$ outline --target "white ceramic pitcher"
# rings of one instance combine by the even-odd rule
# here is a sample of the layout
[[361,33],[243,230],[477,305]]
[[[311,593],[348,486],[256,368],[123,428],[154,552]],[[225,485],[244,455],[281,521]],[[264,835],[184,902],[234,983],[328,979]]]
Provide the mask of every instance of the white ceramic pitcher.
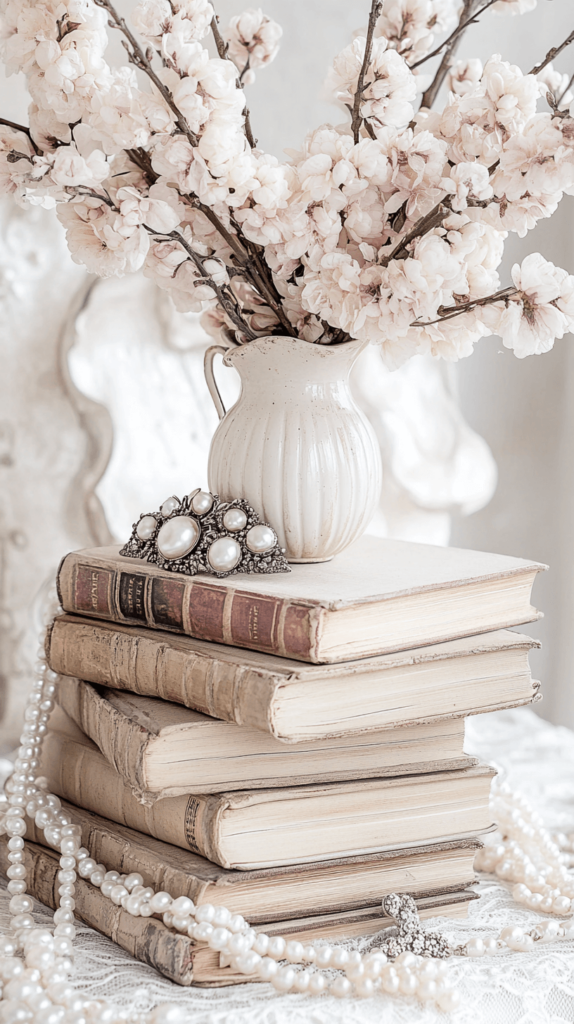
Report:
[[[208,467],[209,489],[225,500],[243,496],[275,530],[290,562],[316,562],[330,559],[363,533],[375,510],[380,494],[382,473],[380,451],[373,429],[354,401],[349,390],[349,372],[365,344],[357,341],[326,347],[289,337],[264,337],[230,350],[217,345],[209,348],[205,356],[206,381],[221,421],[211,443]],[[213,373],[214,354],[222,353],[224,365],[233,366],[242,378],[239,400],[226,412]]]

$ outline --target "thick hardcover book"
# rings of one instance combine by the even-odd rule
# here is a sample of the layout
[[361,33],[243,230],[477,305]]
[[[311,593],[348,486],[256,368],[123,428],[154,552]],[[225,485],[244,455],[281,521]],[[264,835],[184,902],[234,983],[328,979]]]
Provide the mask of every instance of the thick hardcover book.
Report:
[[329,737],[361,735],[365,732],[436,721],[526,704],[537,698],[539,683],[532,680],[528,663],[528,651],[539,644],[524,634],[503,630],[385,655],[325,666],[310,665],[269,654],[244,650],[161,631],[68,615],[57,616],[47,639],[47,657],[55,672],[123,690],[176,702],[224,721],[267,732],[286,743]]
[[[171,931],[156,917],[144,918],[134,917],[102,895],[100,890],[79,877],[75,884],[75,914],[82,921],[110,938],[134,957],[180,985],[218,987],[259,980],[235,973],[229,966],[222,967],[220,954],[184,935]],[[391,927],[391,921],[383,916],[380,908],[368,907],[351,912],[308,917],[286,923],[269,921],[261,930],[270,935],[283,935],[306,942],[374,935]],[[53,910],[57,905],[59,856],[54,850],[29,842],[24,853],[27,870],[27,892]],[[456,918],[466,916],[468,905],[477,895],[469,890],[416,900],[420,916],[423,920],[439,915]],[[3,835],[0,839],[0,870],[4,875],[9,867],[7,837]]]
[[489,809],[489,791],[494,769],[482,764],[461,770],[379,779],[269,789],[229,791],[211,795],[188,795],[157,800],[150,806],[141,803],[97,748],[85,735],[74,738],[52,729],[43,743],[42,768],[52,792],[77,805],[165,841],[197,853],[226,868],[251,869],[354,856],[459,838],[472,833],[479,834],[493,827]]
[[[419,899],[463,891],[475,881],[473,863],[476,852],[482,845],[479,839],[470,837],[444,843],[417,847],[407,851],[393,850],[378,854],[284,867],[245,871],[223,869],[202,857],[118,824],[64,801],[65,811],[82,830],[82,843],[99,863],[125,874],[136,871],[156,890],[189,896],[197,905],[207,903],[223,906],[246,917],[254,925],[261,925],[271,918],[277,921],[303,917],[353,911],[367,906],[380,907],[382,897],[391,892],[406,892]],[[46,846],[43,834],[33,823],[28,823],[27,837]]]
[[[144,802],[187,793],[218,793],[224,790],[263,788],[418,773],[467,767],[478,762],[463,752],[464,720],[455,719],[352,737],[317,740],[287,745],[260,731],[217,720],[174,703],[93,685],[70,677],[60,677],[57,694],[58,705],[98,747],[109,763]],[[58,713],[52,718],[52,727],[58,728]]]
[[416,647],[530,621],[539,615],[529,602],[532,585],[541,564],[507,556],[369,537],[364,537],[328,563],[294,565],[289,575],[237,575],[224,579],[207,576],[188,577],[119,555],[117,547],[88,549],[66,555],[58,571],[58,591],[64,611],[179,632],[210,641],[257,650],[309,662],[330,663]]

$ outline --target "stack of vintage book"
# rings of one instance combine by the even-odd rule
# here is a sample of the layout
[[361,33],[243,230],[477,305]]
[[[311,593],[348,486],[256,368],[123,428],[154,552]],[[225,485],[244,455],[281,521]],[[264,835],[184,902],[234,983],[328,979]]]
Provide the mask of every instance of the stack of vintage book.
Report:
[[[493,770],[463,752],[465,716],[530,703],[538,693],[528,667],[528,652],[537,642],[506,628],[538,618],[529,598],[539,564],[504,556],[366,537],[329,563],[293,565],[290,574],[188,577],[118,555],[117,548],[90,549],[67,555],[58,572],[62,609],[48,636],[48,662],[61,677],[43,764],[51,791],[59,795],[83,830],[83,844],[110,870],[141,873],[145,884],[243,914],[258,929],[305,939],[372,934],[381,929],[381,898],[390,891],[409,892],[416,900],[422,916],[464,914],[472,897],[473,857],[490,827],[489,792]],[[243,980],[206,945],[167,929],[158,917],[134,917],[79,879],[75,914],[181,984],[224,984]],[[55,904],[57,857],[31,831],[34,893],[47,904]]]

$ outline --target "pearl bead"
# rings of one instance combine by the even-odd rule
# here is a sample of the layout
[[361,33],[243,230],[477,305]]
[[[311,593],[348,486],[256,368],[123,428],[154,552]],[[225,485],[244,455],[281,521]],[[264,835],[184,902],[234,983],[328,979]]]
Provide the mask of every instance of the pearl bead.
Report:
[[13,914],[28,913],[32,911],[33,907],[33,901],[28,895],[14,895],[11,899],[9,905],[10,912]]
[[416,992],[418,985],[418,981],[416,975],[407,969],[401,969],[397,972],[399,979],[399,990],[405,995],[412,995]]
[[286,966],[287,967],[280,968],[274,975],[271,980],[273,987],[279,991],[286,992],[292,988],[295,981],[296,975],[292,967]]
[[449,989],[439,995],[437,1001],[440,1009],[447,1013],[452,1013],[460,1005],[460,996],[458,992]]
[[203,904],[197,907],[195,911],[195,918],[197,922],[212,922],[215,914],[215,907],[211,904]]
[[304,993],[308,991],[311,974],[306,968],[296,973],[294,985],[295,990],[299,992]]
[[469,957],[481,957],[486,953],[484,941],[480,938],[471,938],[466,944],[466,952]]
[[345,977],[340,975],[334,979],[329,988],[329,993],[333,995],[337,998],[343,998],[347,997],[351,994],[352,988],[350,981]]
[[127,875],[124,882],[125,888],[130,892],[137,886],[143,884],[143,877],[138,873],[134,872]]
[[223,525],[229,532],[236,532],[244,529],[247,523],[247,515],[241,508],[231,508],[223,515]]
[[399,990],[399,977],[396,971],[392,965],[388,964],[383,967],[381,974],[381,984],[383,989],[387,992],[392,994]]
[[188,516],[177,516],[166,521],[158,532],[157,543],[158,549],[165,559],[171,560],[183,557],[193,550],[199,540],[201,531],[199,526],[195,520]]
[[212,925],[208,922],[205,921],[193,926],[192,925],[193,937],[199,941],[207,941],[214,930]]
[[324,968],[330,965],[333,950],[329,944],[321,947],[317,950],[317,954],[315,960],[316,965],[321,968]]
[[264,933],[258,933],[253,944],[253,948],[259,955],[264,956],[266,955],[268,950],[269,944],[269,937]]
[[179,507],[180,503],[179,499],[175,496],[171,496],[163,502],[160,509],[162,516],[166,517],[170,515],[173,511]]
[[241,548],[238,542],[231,538],[226,537],[222,537],[212,543],[208,551],[208,561],[212,568],[217,572],[227,572],[233,570],[237,565],[241,558]]
[[268,948],[268,956],[278,960],[283,958],[286,950],[286,943],[285,939],[279,936],[270,938]]
[[485,951],[485,955],[495,955],[498,951],[498,947],[497,940],[491,937],[484,940]]
[[82,877],[85,878],[89,877],[96,870],[97,866],[97,862],[90,857],[84,859],[78,864],[77,869],[78,874]]
[[13,879],[8,883],[7,888],[8,892],[12,895],[15,895],[23,893],[26,891],[26,882],[22,880]]
[[288,960],[294,963],[298,963],[303,960],[304,950],[303,944],[295,940],[291,940],[286,943],[285,955]]
[[246,975],[250,975],[255,973],[261,961],[261,957],[252,950],[245,954],[238,956],[236,960],[236,965],[239,972]]
[[275,960],[268,957],[263,957],[258,968],[258,974],[262,981],[270,981],[279,968],[277,963]]
[[[355,989],[358,996],[362,998],[368,998],[374,994],[374,985],[372,980],[367,977],[362,977],[356,982]],[[398,978],[397,980],[397,990],[398,988]]]
[[214,499],[210,492],[198,491],[191,500],[191,507],[194,512],[199,515],[205,514],[212,508]]
[[155,517],[151,515],[146,515],[140,519],[136,527],[136,534],[140,540],[145,541],[150,539],[153,535],[157,526],[157,521]]
[[170,907],[173,902],[172,897],[167,892],[159,891],[150,899],[150,905],[154,913],[162,913]]
[[275,533],[271,528],[262,524],[251,527],[246,536],[246,544],[249,550],[254,553],[265,553],[275,547],[277,540]]
[[114,904],[119,905],[122,897],[127,894],[127,890],[124,885],[119,884],[115,884],[112,889],[110,893],[110,899]]
[[[216,925],[227,927],[231,919],[231,913],[226,907],[217,906],[214,911],[213,922]],[[193,902],[190,907],[193,911]]]
[[344,968],[349,961],[349,953],[345,948],[334,948],[331,959],[331,966],[339,969]]
[[326,989],[326,981],[324,976],[319,973],[313,973],[310,977],[308,989],[311,994],[317,996],[321,995]]
[[572,901],[568,898],[564,896],[558,896],[553,900],[552,909],[555,913],[562,915],[568,914],[572,907]]

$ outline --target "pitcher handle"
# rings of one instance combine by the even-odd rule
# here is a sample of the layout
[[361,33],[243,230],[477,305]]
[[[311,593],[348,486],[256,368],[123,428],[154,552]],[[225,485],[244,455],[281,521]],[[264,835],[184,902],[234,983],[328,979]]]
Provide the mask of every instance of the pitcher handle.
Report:
[[221,397],[214,374],[213,365],[213,361],[216,354],[220,354],[224,356],[229,352],[228,348],[220,345],[212,345],[206,351],[204,357],[204,374],[208,389],[220,421],[226,414],[226,410]]

